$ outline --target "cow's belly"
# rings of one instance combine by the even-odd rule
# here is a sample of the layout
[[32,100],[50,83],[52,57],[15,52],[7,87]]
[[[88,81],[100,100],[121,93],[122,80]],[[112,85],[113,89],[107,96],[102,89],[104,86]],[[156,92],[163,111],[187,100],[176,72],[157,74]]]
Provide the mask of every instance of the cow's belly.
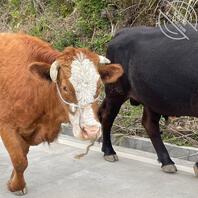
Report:
[[187,83],[183,83],[179,84],[174,82],[174,80],[171,82],[158,79],[159,80],[151,80],[145,81],[145,77],[143,81],[139,75],[139,79],[134,80],[132,83],[133,88],[135,92],[135,94],[141,103],[149,107],[155,111],[156,112],[165,115],[179,116],[183,115],[194,116],[198,117],[198,81],[197,84],[191,82]]

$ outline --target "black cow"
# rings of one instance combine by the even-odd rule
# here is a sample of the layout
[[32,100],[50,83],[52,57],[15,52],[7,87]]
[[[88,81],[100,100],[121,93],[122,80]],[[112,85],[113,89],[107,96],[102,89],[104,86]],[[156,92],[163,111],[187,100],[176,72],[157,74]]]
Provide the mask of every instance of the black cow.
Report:
[[[106,96],[99,110],[99,116],[102,123],[103,131],[103,143],[102,150],[107,161],[117,161],[118,159],[111,143],[110,137],[110,133],[113,122],[121,106],[126,100],[130,100],[131,105],[135,105],[142,104],[144,107],[142,119],[142,123],[148,134],[156,151],[159,160],[162,164],[163,171],[172,173],[177,171],[176,167],[170,157],[161,138],[159,126],[159,121],[161,116],[193,116],[198,117],[198,33],[191,28],[186,27],[189,40],[174,40],[165,36],[158,27],[136,27],[124,29],[118,33],[109,44],[107,51],[107,57],[114,63],[118,63],[123,66],[125,73],[116,83],[105,85]],[[198,163],[196,163],[194,169],[198,171]]]

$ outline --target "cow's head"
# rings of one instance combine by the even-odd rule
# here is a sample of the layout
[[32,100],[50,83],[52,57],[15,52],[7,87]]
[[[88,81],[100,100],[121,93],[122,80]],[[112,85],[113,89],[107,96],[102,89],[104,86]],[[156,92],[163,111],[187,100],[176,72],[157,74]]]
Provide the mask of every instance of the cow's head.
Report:
[[[63,105],[71,123],[73,128],[73,132],[74,136],[84,140],[89,139],[94,139],[101,136],[101,125],[98,120],[97,112],[98,108],[97,99],[98,99],[102,82],[105,83],[111,83],[117,80],[123,73],[122,67],[117,64],[110,64],[110,61],[106,58],[90,51],[87,49],[68,47],[64,51],[60,57],[51,65],[45,67],[47,71],[44,71],[44,69],[39,69],[38,63],[32,64],[31,68],[42,76],[46,79],[50,79],[54,83],[56,84],[57,92],[62,104]],[[41,63],[40,67],[44,67]]]

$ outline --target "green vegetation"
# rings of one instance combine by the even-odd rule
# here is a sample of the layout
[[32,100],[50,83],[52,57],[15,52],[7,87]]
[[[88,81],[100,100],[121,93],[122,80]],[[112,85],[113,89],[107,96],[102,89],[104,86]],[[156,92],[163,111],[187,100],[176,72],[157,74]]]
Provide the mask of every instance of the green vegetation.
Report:
[[[115,33],[116,29],[129,25],[130,25],[131,19],[134,24],[144,24],[154,25],[155,20],[151,21],[149,18],[147,21],[143,20],[145,14],[151,13],[157,4],[154,0],[152,4],[142,1],[131,1],[125,0],[121,1],[113,0],[74,0],[76,1],[68,0],[20,0],[0,0],[1,9],[0,10],[0,31],[6,31],[8,30],[16,32],[25,32],[35,36],[37,36],[52,43],[54,47],[60,50],[67,46],[72,45],[78,47],[87,47],[100,53],[105,53],[106,45],[108,41],[112,38],[112,33]],[[138,12],[144,7],[149,9],[144,9],[144,12]],[[140,21],[138,18],[142,16]],[[130,15],[132,11],[132,15]]]
[[[82,0],[0,0],[0,31],[26,32],[27,33],[41,38],[51,43],[56,49],[61,50],[68,46],[83,47],[89,48],[101,54],[105,54],[107,44],[118,29],[128,26],[129,27],[139,25],[148,25],[155,26],[159,12],[159,0]],[[165,141],[178,144],[179,145],[198,145],[197,124],[197,120],[194,118],[184,118],[171,119],[170,123],[167,127],[163,119],[161,121],[161,126],[165,132],[163,136]],[[142,107],[132,107],[128,102],[122,107],[119,115],[116,120],[113,128],[113,132],[120,136],[127,135],[132,135],[147,136],[141,125],[141,121]],[[160,9],[167,9],[162,4]],[[191,1],[186,0],[187,3]]]
[[8,1],[1,1],[0,3],[1,7],[0,12],[0,30],[5,31],[10,30],[15,32],[19,32],[19,31],[28,33],[32,35],[37,36],[48,41],[52,43],[54,47],[62,51],[66,46],[87,47],[100,53],[104,53],[105,46],[107,42],[111,39],[109,28],[109,22],[107,19],[101,18],[101,11],[106,8],[107,4],[105,0],[78,0],[74,1],[62,0],[15,0]]

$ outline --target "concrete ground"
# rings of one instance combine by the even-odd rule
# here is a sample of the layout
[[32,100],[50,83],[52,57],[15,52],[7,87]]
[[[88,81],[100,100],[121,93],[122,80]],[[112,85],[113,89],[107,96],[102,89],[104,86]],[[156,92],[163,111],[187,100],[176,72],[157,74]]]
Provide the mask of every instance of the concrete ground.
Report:
[[[120,157],[120,161],[116,163],[112,163],[104,161],[98,145],[97,144],[89,154],[89,155],[79,160],[75,159],[74,156],[84,151],[85,144],[75,140],[72,137],[62,138],[57,143],[53,143],[49,148],[48,144],[39,146],[32,147],[28,156],[29,160],[29,166],[25,175],[28,188],[28,194],[24,197],[31,198],[194,198],[198,196],[198,179],[193,174],[191,167],[193,163],[177,160],[179,170],[177,174],[168,174],[164,173],[160,170],[160,166],[156,161],[156,155],[135,150],[116,147],[117,152]],[[12,168],[8,155],[0,140],[0,198],[12,198],[15,196],[7,191],[6,184],[11,172]]]

